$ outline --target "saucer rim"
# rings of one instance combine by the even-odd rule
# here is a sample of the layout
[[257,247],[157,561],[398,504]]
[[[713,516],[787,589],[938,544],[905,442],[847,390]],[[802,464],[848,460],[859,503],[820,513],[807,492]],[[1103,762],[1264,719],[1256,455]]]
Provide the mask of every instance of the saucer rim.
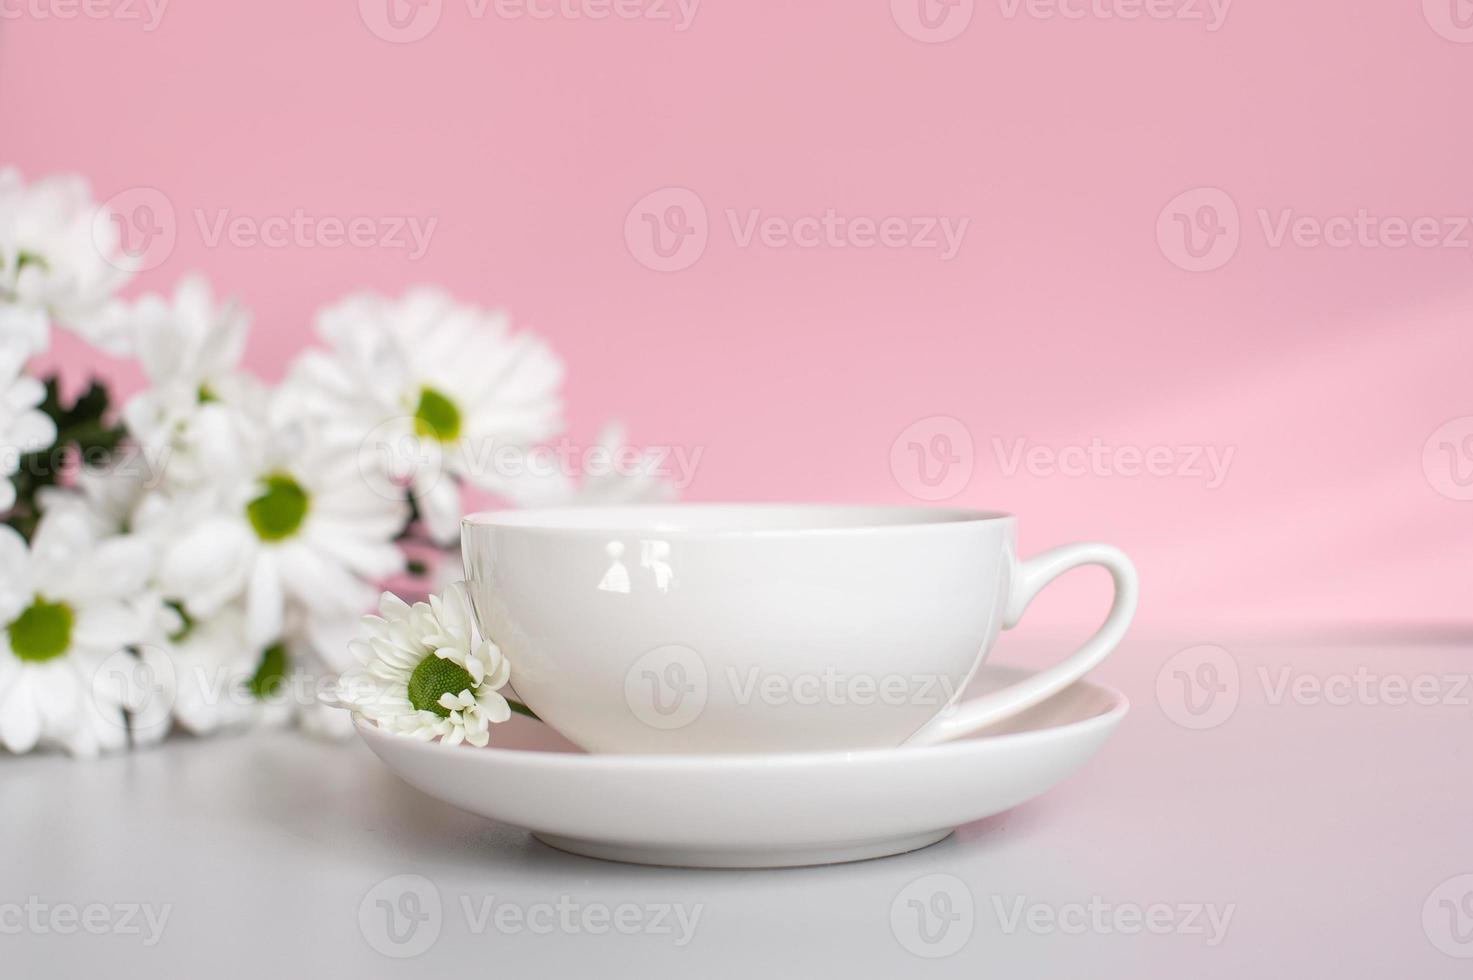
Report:
[[1078,685],[1102,691],[1110,700],[1109,708],[1089,717],[1033,730],[992,735],[979,734],[927,746],[896,746],[879,748],[810,750],[791,752],[712,753],[600,753],[508,748],[491,744],[481,748],[465,745],[446,746],[438,742],[422,741],[388,733],[375,724],[357,716],[353,718],[354,730],[365,743],[379,740],[405,750],[438,754],[461,750],[468,764],[475,758],[487,765],[559,766],[564,768],[621,766],[636,769],[670,769],[708,770],[716,766],[729,769],[782,767],[797,768],[840,764],[850,766],[885,762],[901,754],[928,759],[964,751],[980,752],[1006,750],[1010,745],[1025,740],[1073,738],[1094,728],[1115,728],[1130,710],[1130,699],[1115,686],[1092,681],[1080,681]]

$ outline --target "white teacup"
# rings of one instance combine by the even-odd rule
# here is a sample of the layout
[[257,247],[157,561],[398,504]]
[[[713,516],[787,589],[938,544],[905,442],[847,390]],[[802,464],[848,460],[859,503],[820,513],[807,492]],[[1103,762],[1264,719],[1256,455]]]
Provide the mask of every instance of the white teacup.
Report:
[[[1121,641],[1136,607],[1138,578],[1122,552],[1104,544],[1070,544],[1021,562],[1015,552],[1015,518],[1006,514],[944,509],[810,505],[677,505],[500,511],[469,515],[462,523],[466,576],[479,624],[511,661],[514,690],[546,723],[589,752],[714,753],[852,749],[932,744],[965,735],[1056,694],[1100,662]],[[1086,563],[1105,566],[1115,583],[1114,605],[1096,634],[1065,661],[1009,688],[963,702],[959,695],[1002,629],[1014,627],[1032,598],[1059,574]]]

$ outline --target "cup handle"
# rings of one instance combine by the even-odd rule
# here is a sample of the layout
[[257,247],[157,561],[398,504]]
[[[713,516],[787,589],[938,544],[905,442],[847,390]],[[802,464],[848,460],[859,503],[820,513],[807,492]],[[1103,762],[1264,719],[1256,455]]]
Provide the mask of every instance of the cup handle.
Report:
[[931,745],[964,736],[1027,709],[1066,688],[1104,660],[1124,636],[1136,610],[1138,598],[1138,578],[1131,560],[1116,547],[1099,543],[1083,543],[1064,546],[1047,551],[1020,563],[1004,612],[1002,627],[1009,630],[1017,625],[1030,602],[1048,584],[1067,571],[1083,565],[1100,565],[1110,572],[1114,585],[1114,600],[1107,618],[1089,640],[1066,660],[1015,685],[955,705],[922,727],[906,741],[908,745]]

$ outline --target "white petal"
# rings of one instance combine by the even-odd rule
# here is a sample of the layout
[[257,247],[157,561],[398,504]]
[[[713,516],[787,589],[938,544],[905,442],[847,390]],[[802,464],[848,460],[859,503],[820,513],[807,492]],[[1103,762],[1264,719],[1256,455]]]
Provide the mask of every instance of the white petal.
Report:
[[0,619],[8,623],[33,601],[34,591],[30,570],[30,556],[25,541],[18,532],[6,525],[0,525]]
[[221,517],[201,521],[169,544],[162,558],[158,572],[159,586],[169,596],[184,599],[192,616],[209,617],[244,591],[255,565],[258,546],[250,531],[242,522]]
[[381,616],[386,620],[394,620],[407,618],[410,609],[409,605],[392,592],[384,591],[380,597],[379,607]]
[[21,676],[13,679],[10,687],[0,699],[0,741],[11,753],[24,754],[34,748],[41,733],[41,715],[30,693],[30,680],[23,671]]
[[458,483],[447,474],[423,470],[415,479],[416,500],[427,530],[434,541],[442,545],[450,544],[458,540],[462,513],[461,493]]
[[72,638],[76,645],[99,651],[111,652],[141,641],[144,628],[136,612],[121,601],[115,600],[89,602],[76,610],[76,622]]
[[275,555],[264,549],[258,557],[247,590],[247,639],[253,647],[263,648],[277,641],[281,636],[284,624],[284,593]]

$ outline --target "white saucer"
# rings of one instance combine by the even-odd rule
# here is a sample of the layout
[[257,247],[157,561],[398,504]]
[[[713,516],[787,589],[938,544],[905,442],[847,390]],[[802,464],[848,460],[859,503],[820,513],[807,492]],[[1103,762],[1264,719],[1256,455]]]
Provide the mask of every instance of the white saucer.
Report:
[[[743,755],[589,755],[575,748],[546,726],[522,717],[495,728],[491,748],[448,747],[387,734],[360,720],[356,730],[376,754],[405,781],[428,794],[470,812],[527,829],[552,847],[596,858],[655,865],[756,868],[837,863],[901,853],[936,843],[961,825],[1004,811],[1051,789],[1092,757],[1116,728],[1129,707],[1124,694],[1102,685],[1080,682],[1026,712],[973,737],[942,745],[845,752]],[[980,692],[1018,682],[1031,671],[984,665],[970,690]]]

